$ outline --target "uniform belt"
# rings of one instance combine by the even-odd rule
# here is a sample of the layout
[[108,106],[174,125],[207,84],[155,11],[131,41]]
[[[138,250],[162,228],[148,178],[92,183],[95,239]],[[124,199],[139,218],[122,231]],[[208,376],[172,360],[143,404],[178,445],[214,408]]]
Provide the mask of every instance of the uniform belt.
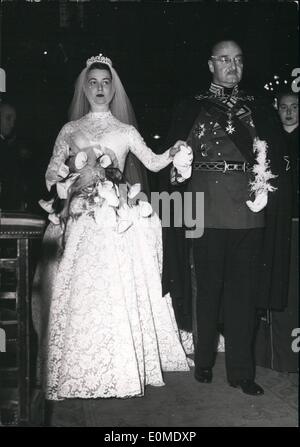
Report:
[[226,173],[224,172],[231,171],[250,172],[252,168],[250,164],[246,162],[224,161],[211,162],[207,161],[208,162],[194,162],[192,167],[196,170],[202,171],[219,172]]

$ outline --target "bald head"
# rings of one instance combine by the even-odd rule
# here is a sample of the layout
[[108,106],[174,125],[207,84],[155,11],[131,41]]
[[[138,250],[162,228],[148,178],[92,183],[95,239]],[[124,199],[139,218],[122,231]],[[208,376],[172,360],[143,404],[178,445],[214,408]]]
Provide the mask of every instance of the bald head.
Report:
[[219,41],[214,44],[211,51],[211,55],[215,55],[219,53],[221,51],[222,53],[222,50],[226,49],[227,46],[230,45],[237,47],[242,54],[242,51],[240,47],[236,41],[232,40],[221,40],[223,41]]
[[224,87],[231,88],[238,84],[241,80],[243,71],[242,51],[239,45],[233,40],[224,40],[216,43],[212,49],[212,53],[208,62],[209,69],[212,74],[213,82]]

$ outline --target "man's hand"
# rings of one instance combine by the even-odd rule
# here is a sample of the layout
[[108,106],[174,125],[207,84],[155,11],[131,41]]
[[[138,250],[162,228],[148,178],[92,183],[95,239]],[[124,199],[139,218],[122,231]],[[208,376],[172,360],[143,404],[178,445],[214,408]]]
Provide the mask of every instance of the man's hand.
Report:
[[176,153],[180,151],[180,147],[183,146],[187,146],[187,143],[185,141],[179,140],[172,146],[174,147],[170,148],[170,156],[173,157],[174,157]]
[[173,165],[176,169],[179,175],[178,179],[177,180],[178,182],[182,182],[187,179],[190,178],[192,171],[193,152],[191,148],[185,143],[181,144],[179,150],[175,155],[173,159]]

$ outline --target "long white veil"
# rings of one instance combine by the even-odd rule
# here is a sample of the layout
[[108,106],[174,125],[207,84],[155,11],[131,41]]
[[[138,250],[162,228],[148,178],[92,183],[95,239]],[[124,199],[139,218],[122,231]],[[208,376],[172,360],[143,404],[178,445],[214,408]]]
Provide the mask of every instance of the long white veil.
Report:
[[[110,103],[110,110],[115,117],[123,123],[132,125],[137,128],[137,121],[132,106],[118,75],[113,66],[101,60],[101,64],[106,64],[112,75],[112,82],[114,91],[114,95]],[[90,67],[86,66],[81,72],[76,81],[74,95],[69,110],[69,120],[77,120],[89,112],[90,106],[85,93],[85,84],[87,73]],[[146,168],[142,164],[135,156],[132,152],[129,152],[126,161],[124,172],[125,179],[131,184],[140,183],[143,191],[149,196],[149,188]]]

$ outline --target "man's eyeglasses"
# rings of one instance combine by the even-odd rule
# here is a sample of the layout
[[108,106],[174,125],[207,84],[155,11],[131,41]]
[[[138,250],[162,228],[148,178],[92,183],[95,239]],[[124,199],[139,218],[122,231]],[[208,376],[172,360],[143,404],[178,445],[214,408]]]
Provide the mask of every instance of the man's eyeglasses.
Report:
[[231,58],[228,56],[211,56],[211,59],[215,60],[218,62],[219,62],[224,65],[228,65],[232,63],[234,61],[235,64],[238,65],[243,65],[243,57],[244,56],[240,55],[233,58]]

